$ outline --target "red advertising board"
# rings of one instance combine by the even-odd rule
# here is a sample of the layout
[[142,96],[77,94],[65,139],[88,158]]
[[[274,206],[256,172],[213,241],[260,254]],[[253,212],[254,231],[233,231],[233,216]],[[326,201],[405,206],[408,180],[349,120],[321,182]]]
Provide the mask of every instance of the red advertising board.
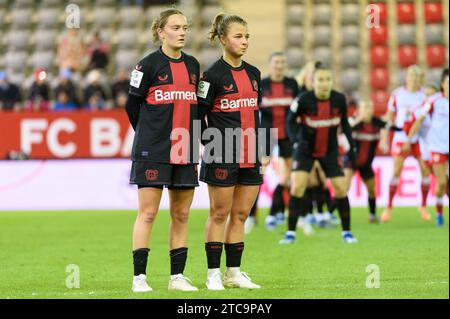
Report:
[[17,113],[11,112],[0,112],[0,158],[5,158],[10,151],[22,151],[28,154],[31,158],[40,159],[85,158],[108,158],[129,157],[131,150],[134,132],[129,122],[125,111],[119,110],[93,112],[83,111],[38,113],[26,112]]

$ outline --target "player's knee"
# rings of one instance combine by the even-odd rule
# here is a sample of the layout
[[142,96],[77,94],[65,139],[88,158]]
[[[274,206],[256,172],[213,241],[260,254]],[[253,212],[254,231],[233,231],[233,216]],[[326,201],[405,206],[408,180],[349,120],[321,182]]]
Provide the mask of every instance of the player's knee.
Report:
[[290,192],[290,194],[296,197],[302,197],[304,194],[306,187],[303,185],[298,184],[294,183],[295,184],[291,185]]
[[230,217],[231,222],[234,223],[244,223],[246,220],[248,216],[248,212],[241,210],[242,211],[233,212]]
[[338,198],[342,198],[346,197],[347,189],[346,185],[342,184],[338,184],[340,185],[334,185],[333,188],[334,186],[335,197]]
[[173,222],[180,224],[186,224],[188,223],[189,213],[189,209],[187,208],[183,208],[185,209],[179,209],[173,212],[172,213],[172,218]]
[[219,206],[217,207],[213,207],[211,210],[211,214],[210,218],[213,223],[218,224],[224,224],[226,221],[227,220],[229,211],[228,211],[227,207],[223,206]]
[[151,224],[155,221],[157,213],[157,210],[152,209],[148,208],[149,209],[144,209],[140,210],[139,215],[139,219],[145,223],[147,224]]

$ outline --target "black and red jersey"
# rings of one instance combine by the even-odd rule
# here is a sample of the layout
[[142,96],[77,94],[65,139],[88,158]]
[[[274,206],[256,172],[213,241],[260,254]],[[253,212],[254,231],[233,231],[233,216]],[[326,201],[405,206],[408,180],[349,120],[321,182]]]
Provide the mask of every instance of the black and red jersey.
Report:
[[342,127],[343,132],[349,141],[352,148],[353,142],[351,135],[351,129],[348,122],[346,99],[344,95],[338,92],[333,90],[328,100],[321,100],[317,99],[313,91],[309,91],[302,93],[296,98],[291,106],[288,123],[290,132],[297,132],[296,142],[299,142],[299,151],[306,155],[318,158],[329,156],[338,156],[338,126]]
[[373,117],[371,122],[367,123],[362,122],[356,125],[353,129],[352,136],[355,143],[357,153],[356,160],[356,166],[358,167],[371,166],[376,153],[377,146],[380,139],[380,131],[387,127],[387,123],[379,118]]
[[[143,58],[136,66],[131,75],[129,94],[144,98],[144,102],[140,109],[133,145],[132,156],[132,161],[149,161],[157,163],[182,164],[190,164],[198,162],[198,141],[193,140],[195,136],[193,121],[198,119],[198,108],[196,92],[200,73],[198,60],[184,52],[180,59],[173,59],[165,55],[160,48]],[[188,139],[186,139],[182,132],[189,132]]]
[[260,105],[261,127],[268,129],[273,128],[278,129],[278,139],[280,140],[288,138],[286,128],[287,117],[290,105],[291,105],[294,99],[299,93],[298,85],[295,79],[286,77],[280,82],[274,82],[269,77],[262,79],[261,84],[262,101]]
[[[219,163],[233,165],[239,165],[239,167],[254,167],[259,163],[257,150],[258,146],[258,130],[260,126],[258,106],[261,101],[260,86],[260,71],[253,66],[243,61],[241,66],[236,68],[228,64],[222,57],[217,61],[203,74],[198,93],[200,111],[206,114],[208,128],[216,128],[221,133],[222,145],[221,153],[216,149],[210,153],[205,152],[203,159],[208,163]],[[243,132],[239,136],[230,134],[234,130]]]

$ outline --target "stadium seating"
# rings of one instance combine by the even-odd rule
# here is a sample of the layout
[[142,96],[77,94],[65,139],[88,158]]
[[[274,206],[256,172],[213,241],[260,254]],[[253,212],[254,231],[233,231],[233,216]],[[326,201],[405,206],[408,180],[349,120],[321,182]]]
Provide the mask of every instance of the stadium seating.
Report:
[[370,31],[370,37],[372,45],[387,45],[388,39],[388,28],[385,26],[381,26],[378,28],[371,28]]
[[416,18],[415,10],[415,6],[413,2],[401,2],[397,4],[397,19],[399,24],[411,24],[415,23],[415,16]]
[[398,59],[399,65],[400,65],[404,68],[406,68],[410,66],[410,65],[417,64],[417,47],[413,46],[405,45],[404,46],[400,46],[398,49]]
[[375,46],[377,47],[372,47],[370,51],[371,63],[374,66],[379,67],[383,67],[387,66],[389,59],[389,50],[387,47],[381,46]]
[[376,90],[384,90],[388,89],[390,81],[389,77],[389,73],[387,69],[385,68],[376,68],[371,71],[371,87]]
[[426,23],[439,23],[443,21],[443,10],[442,5],[440,2],[434,1],[436,2],[426,2],[424,5],[424,9],[425,19]]
[[426,60],[429,67],[443,67],[446,61],[446,49],[444,45],[428,45],[426,49]]

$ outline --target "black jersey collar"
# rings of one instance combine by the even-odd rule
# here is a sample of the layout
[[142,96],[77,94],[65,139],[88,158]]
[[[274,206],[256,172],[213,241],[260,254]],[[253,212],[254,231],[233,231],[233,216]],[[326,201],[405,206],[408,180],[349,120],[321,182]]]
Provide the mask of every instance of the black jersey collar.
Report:
[[224,60],[223,55],[220,59],[221,62],[223,63],[229,68],[233,70],[237,71],[241,70],[245,68],[245,61],[242,60],[242,62],[240,66],[238,67],[234,67]]
[[181,57],[177,59],[174,59],[166,55],[162,50],[162,46],[160,46],[158,50],[158,51],[161,55],[167,59],[172,62],[182,62],[184,59],[184,53],[185,52],[181,51]]

